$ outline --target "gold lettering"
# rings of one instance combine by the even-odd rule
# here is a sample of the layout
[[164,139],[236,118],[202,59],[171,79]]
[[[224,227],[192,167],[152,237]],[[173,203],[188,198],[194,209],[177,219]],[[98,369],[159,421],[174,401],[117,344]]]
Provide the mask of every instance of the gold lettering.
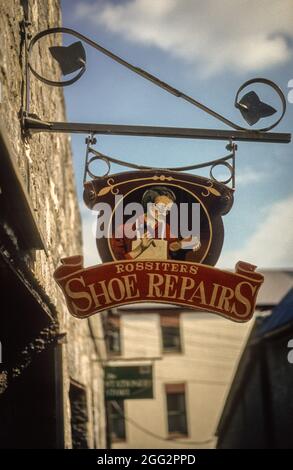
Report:
[[148,270],[152,270],[153,268],[153,263],[151,262],[146,262],[145,265],[145,269]]
[[126,291],[126,298],[128,299],[135,298],[139,297],[139,291],[137,288],[135,293],[134,291],[135,287],[134,281],[137,282],[137,275],[135,274],[130,275],[122,276],[123,280],[124,279]]
[[216,298],[218,293],[218,290],[220,286],[219,285],[214,283],[213,286],[214,286],[213,289],[211,299],[209,305],[214,307],[215,305]]
[[190,268],[190,274],[197,274],[198,272],[198,267],[196,266],[191,265]]
[[229,301],[234,297],[234,293],[233,289],[229,288],[230,287],[221,286],[222,288],[222,292],[221,292],[217,307],[220,309],[223,309],[228,312],[230,311],[230,303]]
[[185,265],[180,265],[180,273],[187,273],[187,266]]
[[84,288],[85,286],[85,282],[82,276],[80,276],[82,277],[69,279],[65,285],[65,290],[66,294],[71,298],[69,299],[83,299],[87,300],[88,304],[85,308],[79,307],[72,301],[71,304],[76,315],[78,315],[78,311],[85,312],[90,309],[92,302],[92,300],[90,294],[84,291],[82,291],[76,292],[71,290],[70,284],[73,282],[79,282]]
[[[125,296],[125,287],[122,281],[118,278],[114,278],[110,280],[108,285],[108,289],[111,299],[117,302],[121,301]],[[118,284],[117,285],[120,296],[117,297],[115,293],[114,287],[114,283]]]
[[[188,301],[191,302],[195,301],[193,300],[196,299],[200,299],[200,303],[202,304],[206,304],[205,288],[204,283],[205,282],[201,281],[193,293],[191,297]],[[198,291],[199,291],[199,295],[196,295]]]
[[125,270],[128,272],[132,272],[134,269],[134,265],[130,263],[127,263],[125,266]]
[[236,303],[233,304],[231,311],[231,313],[233,313],[239,317],[245,317],[249,315],[251,311],[252,306],[250,302],[241,292],[241,287],[244,285],[248,286],[251,290],[253,296],[254,295],[256,290],[256,286],[251,285],[249,282],[243,281],[238,284],[235,289],[235,297],[238,302],[245,306],[245,312],[241,314],[241,313],[238,312],[236,307]]
[[178,299],[181,300],[185,300],[185,292],[189,290],[194,288],[195,282],[192,278],[183,276],[185,277],[182,277],[182,281],[180,295]]
[[116,264],[116,270],[117,274],[124,272],[124,265],[122,264]]
[[172,292],[175,286],[175,282],[178,281],[178,276],[174,275],[166,274],[165,279],[166,277],[165,287],[163,297],[175,298],[177,294],[176,290],[175,292],[172,296]]
[[95,284],[91,284],[87,287],[89,288],[96,307],[102,306],[99,300],[99,297],[104,297],[105,299],[105,304],[110,304],[111,302],[111,298],[110,300],[109,294],[107,289],[105,280],[98,282],[102,289],[102,292],[99,294],[97,294],[95,288]]
[[168,271],[170,264],[171,263],[162,262],[161,267],[162,265],[163,271]]
[[161,286],[162,285],[164,281],[164,277],[162,275],[158,274],[150,273],[152,274],[147,274],[149,278],[149,288],[148,292],[147,297],[161,297],[162,294],[161,293],[159,286]]
[[177,264],[171,264],[171,271],[174,272],[178,272],[179,268],[179,265]]

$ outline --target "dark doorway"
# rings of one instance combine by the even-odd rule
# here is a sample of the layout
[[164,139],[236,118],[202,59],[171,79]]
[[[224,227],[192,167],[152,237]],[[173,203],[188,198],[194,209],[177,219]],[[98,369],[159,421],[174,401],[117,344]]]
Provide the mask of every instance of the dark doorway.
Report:
[[54,368],[54,351],[51,345],[49,349],[37,355],[29,366],[23,371],[21,375],[10,382],[8,380],[8,387],[4,393],[0,396],[0,414],[1,418],[0,435],[0,448],[30,448],[34,449],[43,448],[54,448],[57,446],[56,437],[55,386],[54,377],[55,373]]
[[88,449],[88,415],[87,404],[86,389],[82,385],[75,381],[71,380],[70,383],[70,390],[69,397],[70,395],[71,417],[72,441],[72,449]]
[[7,372],[7,387],[0,395],[0,448],[20,449],[56,448],[63,446],[62,379],[60,375],[60,346],[52,342],[47,344],[40,332],[52,326],[52,319],[47,314],[29,288],[27,283],[23,282],[10,267],[0,261],[0,275],[2,290],[1,294],[0,319],[0,339],[2,346],[2,364],[0,364],[0,370]]

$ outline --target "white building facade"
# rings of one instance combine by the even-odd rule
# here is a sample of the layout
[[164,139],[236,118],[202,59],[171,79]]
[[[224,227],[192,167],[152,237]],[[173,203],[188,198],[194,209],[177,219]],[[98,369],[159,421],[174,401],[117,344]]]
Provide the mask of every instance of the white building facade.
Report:
[[260,306],[252,320],[246,323],[235,323],[214,314],[155,304],[139,304],[117,309],[110,318],[111,353],[108,365],[153,365],[153,399],[132,399],[109,402],[112,448],[120,449],[133,448],[214,448],[216,444],[215,434],[218,421],[236,368],[256,317],[263,310],[278,302],[292,281],[292,277],[282,273],[273,273],[269,272],[259,297]]

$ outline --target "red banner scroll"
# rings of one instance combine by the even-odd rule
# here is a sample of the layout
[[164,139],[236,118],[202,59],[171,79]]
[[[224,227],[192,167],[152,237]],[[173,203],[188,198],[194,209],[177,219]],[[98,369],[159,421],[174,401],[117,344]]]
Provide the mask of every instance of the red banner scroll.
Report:
[[98,312],[122,305],[144,302],[154,302],[178,305],[219,314],[233,321],[242,322],[248,321],[253,314],[259,289],[263,281],[263,276],[259,273],[255,272],[256,266],[241,261],[236,264],[235,273],[221,270],[207,265],[180,261],[119,261],[83,268],[83,259],[80,255],[62,259],[62,265],[55,270],[54,277],[64,294],[70,314],[79,318],[85,318]]

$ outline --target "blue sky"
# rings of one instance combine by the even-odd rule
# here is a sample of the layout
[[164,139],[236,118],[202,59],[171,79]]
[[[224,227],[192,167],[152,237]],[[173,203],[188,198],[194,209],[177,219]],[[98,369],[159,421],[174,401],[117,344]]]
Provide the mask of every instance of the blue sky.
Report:
[[[277,82],[287,97],[289,80],[293,78],[293,3],[289,0],[224,0],[220,2],[213,0],[129,0],[125,1],[103,0],[80,1],[76,0],[62,0],[63,25],[78,30],[133,64],[143,68],[241,125],[246,125],[233,105],[236,91],[243,82],[254,77],[265,77]],[[293,188],[292,181],[293,159],[292,144],[240,143],[236,159],[236,188],[234,205],[230,213],[224,217],[225,241],[218,267],[232,267],[240,259],[267,268],[292,267],[293,259]],[[68,121],[192,127],[228,128],[190,105],[158,88],[85,45],[87,56],[87,72],[77,83],[65,89]],[[210,160],[226,154],[225,142],[151,138],[98,136],[97,149],[105,153],[127,161],[157,166],[179,166]],[[94,217],[82,202],[82,184],[85,150],[84,135],[72,135],[76,182],[83,222],[85,265],[95,264],[98,260],[93,233]],[[292,132],[293,104],[287,103],[287,115],[274,131]],[[277,107],[278,101],[273,93],[261,87],[254,87],[263,100]],[[261,126],[271,122],[269,118],[260,122]]]

